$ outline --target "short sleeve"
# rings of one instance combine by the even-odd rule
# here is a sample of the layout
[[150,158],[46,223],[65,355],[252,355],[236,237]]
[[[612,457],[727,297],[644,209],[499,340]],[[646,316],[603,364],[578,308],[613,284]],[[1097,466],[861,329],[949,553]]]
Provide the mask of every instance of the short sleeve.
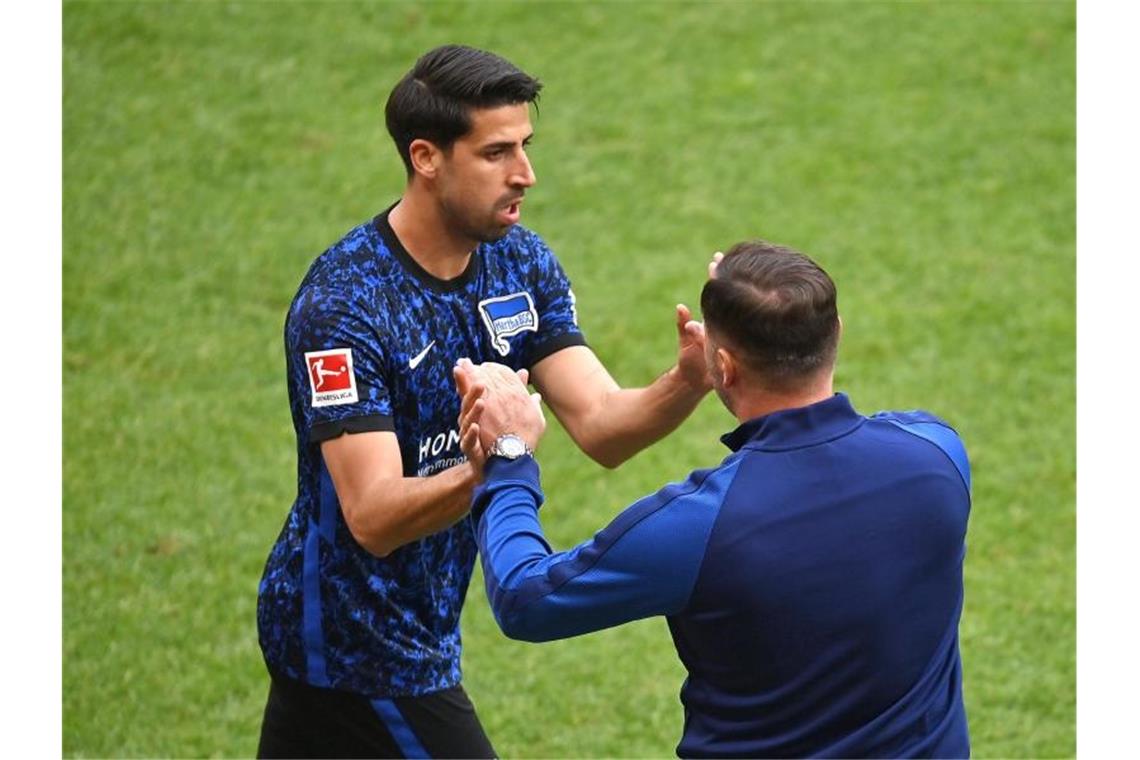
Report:
[[383,329],[362,305],[343,295],[312,287],[302,292],[292,307],[286,326],[286,349],[291,383],[311,442],[316,443],[347,433],[395,430],[385,368],[385,350],[380,340]]
[[539,237],[532,235],[530,242],[536,267],[534,273],[537,281],[533,285],[536,309],[539,319],[539,331],[527,347],[524,366],[530,367],[562,348],[575,345],[586,345],[586,341],[579,327],[575,299],[569,279],[553,253]]

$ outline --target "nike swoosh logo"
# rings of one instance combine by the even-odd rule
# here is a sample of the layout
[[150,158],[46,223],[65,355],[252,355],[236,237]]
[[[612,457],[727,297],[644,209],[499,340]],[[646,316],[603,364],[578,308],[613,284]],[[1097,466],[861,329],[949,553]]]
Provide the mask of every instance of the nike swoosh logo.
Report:
[[434,340],[426,346],[419,354],[409,360],[409,368],[413,370],[417,368],[435,344],[435,340]]

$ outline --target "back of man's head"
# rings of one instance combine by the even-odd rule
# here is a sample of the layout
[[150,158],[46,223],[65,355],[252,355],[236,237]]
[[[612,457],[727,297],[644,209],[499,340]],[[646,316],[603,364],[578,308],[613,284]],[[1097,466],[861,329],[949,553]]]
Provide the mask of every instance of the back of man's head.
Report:
[[716,269],[716,275],[705,284],[701,297],[701,308],[706,328],[714,342],[724,344],[770,390],[793,393],[801,384],[834,367],[840,329],[835,285],[826,272],[807,256],[789,248],[758,240],[739,243],[726,253]]
[[385,106],[386,125],[410,176],[412,169],[409,147],[414,139],[425,139],[445,150],[471,129],[470,110],[536,102],[542,84],[502,58],[492,53],[460,45],[445,45],[425,53],[393,89]]

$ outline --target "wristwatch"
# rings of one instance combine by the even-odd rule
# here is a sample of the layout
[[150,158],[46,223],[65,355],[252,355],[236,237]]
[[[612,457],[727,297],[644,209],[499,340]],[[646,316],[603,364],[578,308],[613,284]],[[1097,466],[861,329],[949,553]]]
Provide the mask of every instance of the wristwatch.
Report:
[[498,436],[495,440],[489,452],[489,456],[495,456],[504,458],[510,460],[514,460],[533,453],[522,438],[515,434],[511,433],[505,433]]

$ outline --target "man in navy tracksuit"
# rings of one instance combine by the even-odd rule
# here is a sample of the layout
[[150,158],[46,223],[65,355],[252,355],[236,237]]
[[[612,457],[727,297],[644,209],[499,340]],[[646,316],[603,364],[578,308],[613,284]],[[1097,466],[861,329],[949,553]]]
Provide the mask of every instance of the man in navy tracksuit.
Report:
[[680,691],[686,717],[677,753],[682,756],[966,757],[970,753],[957,636],[963,596],[962,566],[970,501],[970,471],[963,444],[952,428],[927,412],[887,412],[865,417],[831,387],[840,325],[833,281],[812,260],[790,249],[757,241],[738,245],[722,258],[702,294],[708,370],[719,396],[741,425],[721,439],[732,452],[718,467],[697,471],[628,507],[592,539],[566,552],[552,553],[536,514],[544,498],[532,450],[546,427],[539,406],[513,374],[500,366],[463,367],[456,373],[465,389],[463,444],[470,458],[484,465],[484,482],[474,491],[473,510],[489,599],[501,628],[512,638],[541,641],[573,636],[653,615],[665,615],[688,677]]

